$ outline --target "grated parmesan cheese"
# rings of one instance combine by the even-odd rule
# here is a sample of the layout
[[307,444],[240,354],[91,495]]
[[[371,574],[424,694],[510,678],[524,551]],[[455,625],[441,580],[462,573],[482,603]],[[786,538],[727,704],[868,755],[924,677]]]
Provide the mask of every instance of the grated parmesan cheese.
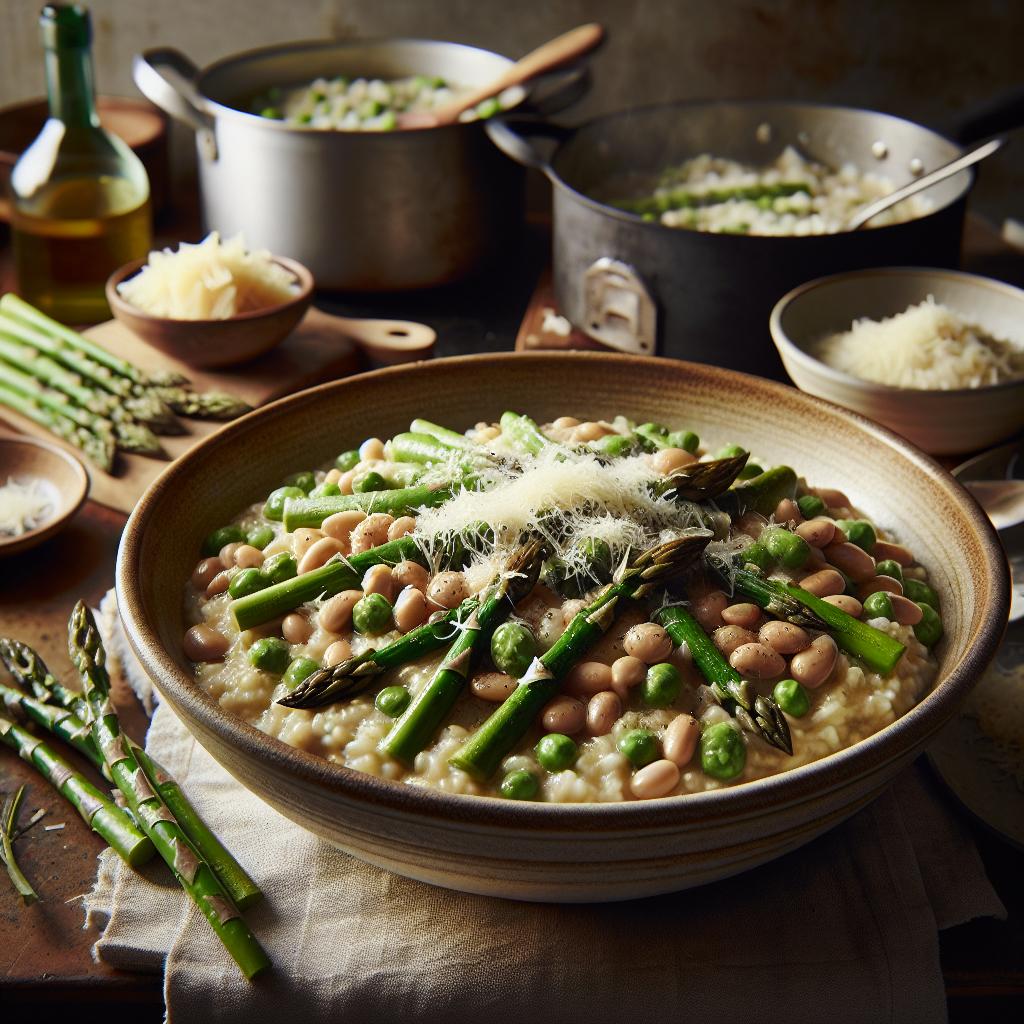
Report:
[[216,320],[281,304],[295,295],[295,278],[263,250],[247,251],[241,234],[222,243],[218,232],[214,231],[198,244],[181,243],[178,250],[153,251],[139,273],[118,285],[118,292],[124,300],[152,315],[183,320]]
[[815,355],[828,366],[864,380],[902,388],[936,390],[983,387],[1024,376],[1024,351],[1010,342],[989,336],[979,327],[963,320],[956,312],[929,296],[927,300],[897,315],[877,321],[866,318],[854,321],[851,330],[829,336],[820,342]]
[[965,702],[963,713],[977,721],[981,730],[992,742],[994,753],[989,759],[1014,780],[1018,788],[1024,791],[1024,662],[1008,670],[995,665],[987,671]]
[[53,502],[43,482],[34,478],[23,482],[9,477],[7,483],[0,488],[0,534],[17,537],[41,525],[53,508]]

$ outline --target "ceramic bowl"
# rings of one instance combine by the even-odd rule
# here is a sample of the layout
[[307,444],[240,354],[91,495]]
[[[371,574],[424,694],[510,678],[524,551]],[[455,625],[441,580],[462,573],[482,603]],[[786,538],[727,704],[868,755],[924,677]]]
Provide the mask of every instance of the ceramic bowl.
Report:
[[[231,423],[175,462],[142,497],[123,534],[116,571],[119,605],[128,638],[155,685],[205,747],[244,785],[292,820],[357,857],[415,879],[463,890],[519,899],[566,901],[618,900],[682,889],[743,871],[797,847],[837,824],[873,799],[947,721],[994,652],[1006,617],[1008,585],[1005,561],[990,524],[964,489],[932,461],[890,432],[862,418],[785,386],[713,367],[669,360],[580,352],[472,356],[386,369],[304,391]],[[940,672],[935,689],[903,718],[858,745],[786,774],[714,792],[613,805],[546,805],[455,795],[397,784],[334,764],[281,743],[226,712],[195,683],[183,651],[183,591],[204,537],[300,466],[327,461],[372,433],[384,437],[403,430],[418,415],[462,429],[480,420],[493,421],[508,407],[544,420],[564,414],[593,418],[617,413],[697,430],[708,445],[746,441],[760,458],[794,465],[812,481],[845,489],[864,511],[919,554],[942,598],[946,635],[938,649]]]
[[106,297],[114,317],[145,342],[168,355],[198,369],[225,367],[245,362],[263,354],[284,340],[304,316],[312,300],[314,284],[311,272],[295,260],[273,256],[274,261],[294,276],[299,284],[295,296],[283,303],[217,320],[181,320],[154,316],[129,303],[120,296],[117,286],[139,271],[147,259],[141,259],[125,265],[111,275],[106,284]]
[[85,469],[76,457],[56,445],[25,437],[3,436],[0,440],[0,487],[11,479],[23,483],[29,480],[39,480],[51,507],[38,527],[18,535],[0,534],[0,557],[26,551],[54,535],[68,523],[86,499],[89,487],[89,479]]
[[838,274],[810,282],[791,291],[777,303],[770,317],[770,331],[787,372],[800,389],[827,399],[882,423],[932,454],[955,454],[976,451],[1008,437],[1024,428],[1024,378],[992,386],[938,391],[897,388],[862,380],[825,365],[810,352],[827,335],[849,329],[854,319],[890,317],[933,297],[994,336],[1008,340],[1024,349],[1024,291],[1007,284],[975,275],[943,269],[911,268],[884,268]]

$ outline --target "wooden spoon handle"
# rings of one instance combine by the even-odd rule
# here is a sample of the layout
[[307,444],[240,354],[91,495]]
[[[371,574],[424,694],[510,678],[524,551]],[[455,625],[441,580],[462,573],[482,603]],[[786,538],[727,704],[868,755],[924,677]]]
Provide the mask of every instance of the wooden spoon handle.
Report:
[[344,334],[362,348],[374,362],[390,364],[428,357],[436,341],[436,332],[429,326],[418,322],[398,320],[353,318],[334,316],[332,318]]

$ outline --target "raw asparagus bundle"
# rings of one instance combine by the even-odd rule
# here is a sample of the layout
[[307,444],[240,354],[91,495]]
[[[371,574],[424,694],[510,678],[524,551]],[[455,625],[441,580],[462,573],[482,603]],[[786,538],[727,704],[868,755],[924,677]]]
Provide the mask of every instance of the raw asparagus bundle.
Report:
[[109,679],[105,667],[105,656],[92,615],[82,601],[76,605],[69,622],[68,642],[69,652],[83,682],[83,691],[90,708],[92,733],[130,810],[182,886],[205,917],[247,978],[253,978],[269,968],[269,960],[210,865],[199,855],[178,821],[152,787],[128,744],[120,733],[119,722],[109,699]]
[[17,817],[24,797],[24,785],[16,791],[7,795],[0,816],[0,860],[4,864],[12,883],[26,905],[38,901],[38,896],[18,865],[13,850],[13,841],[15,837]]
[[639,598],[684,573],[699,559],[710,538],[710,533],[700,533],[677,539],[647,550],[624,572],[619,580],[607,586],[597,598],[575,616],[562,635],[546,653],[534,661],[515,689],[451,759],[451,763],[484,781],[495,772],[501,760],[525,734],[545,704],[559,693],[562,679],[587,650],[612,625],[622,600]]

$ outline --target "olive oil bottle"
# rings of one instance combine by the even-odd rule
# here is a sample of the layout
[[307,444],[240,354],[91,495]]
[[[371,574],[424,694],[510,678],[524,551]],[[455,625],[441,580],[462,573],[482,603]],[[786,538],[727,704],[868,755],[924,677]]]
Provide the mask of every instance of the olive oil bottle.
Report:
[[140,160],[122,140],[102,129],[95,108],[91,52],[91,24],[88,11],[77,5],[53,5],[43,7],[40,23],[45,54],[49,117],[41,132],[14,167],[10,177],[13,248],[18,291],[24,299],[64,323],[95,323],[110,316],[103,289],[107,277],[123,264],[146,255],[152,243],[148,177]]

